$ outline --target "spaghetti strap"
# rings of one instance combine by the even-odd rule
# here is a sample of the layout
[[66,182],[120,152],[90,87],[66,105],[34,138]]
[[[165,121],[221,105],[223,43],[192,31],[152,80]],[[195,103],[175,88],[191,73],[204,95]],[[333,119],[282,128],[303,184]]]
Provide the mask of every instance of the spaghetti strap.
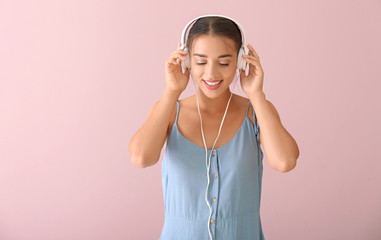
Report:
[[258,123],[256,119],[256,116],[255,111],[253,106],[253,115],[254,127],[255,133],[258,141],[259,143],[259,127]]
[[177,99],[176,103],[177,113],[176,111],[176,116],[174,124],[176,125],[177,124],[179,109],[179,102]]
[[259,143],[259,127],[257,119],[255,115],[254,106],[253,109],[253,118],[255,125],[254,124],[255,135],[257,135],[257,139]]
[[250,105],[250,101],[249,99],[246,111],[246,117],[248,117],[248,112]]
[[[255,134],[257,138],[257,139],[259,143],[259,126],[257,120],[256,122],[256,117],[255,112],[253,107],[253,112],[254,128]],[[248,104],[246,112],[246,116],[248,116],[248,110],[251,105],[251,103],[249,99]]]

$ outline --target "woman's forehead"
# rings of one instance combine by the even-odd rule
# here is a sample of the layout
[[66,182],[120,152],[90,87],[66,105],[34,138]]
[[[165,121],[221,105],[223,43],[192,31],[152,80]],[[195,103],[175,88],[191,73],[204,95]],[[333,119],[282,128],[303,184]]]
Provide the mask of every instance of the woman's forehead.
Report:
[[193,40],[192,47],[193,53],[198,54],[204,55],[212,57],[217,57],[223,54],[224,55],[229,54],[234,55],[233,52],[234,54],[236,50],[235,48],[235,44],[233,40],[227,37],[223,36],[202,35],[200,36],[199,36]]

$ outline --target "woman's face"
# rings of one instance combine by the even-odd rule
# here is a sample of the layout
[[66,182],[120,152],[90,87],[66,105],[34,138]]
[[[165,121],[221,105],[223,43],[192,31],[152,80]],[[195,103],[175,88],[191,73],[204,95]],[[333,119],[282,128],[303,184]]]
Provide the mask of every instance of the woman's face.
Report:
[[201,91],[209,98],[214,98],[229,90],[229,86],[233,80],[236,73],[237,57],[237,50],[234,41],[228,37],[220,36],[202,35],[197,37],[193,40],[190,59],[192,77],[197,83]]

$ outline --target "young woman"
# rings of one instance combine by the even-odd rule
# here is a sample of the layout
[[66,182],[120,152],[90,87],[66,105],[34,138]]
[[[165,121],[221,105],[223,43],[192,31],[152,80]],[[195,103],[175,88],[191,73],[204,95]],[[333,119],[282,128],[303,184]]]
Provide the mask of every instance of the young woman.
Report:
[[[229,88],[237,72],[238,53],[243,43],[241,29],[238,24],[230,18],[219,15],[198,17],[190,29],[186,43],[188,52],[179,48],[172,53],[165,63],[166,88],[160,100],[154,104],[145,123],[135,134],[129,143],[129,154],[134,165],[143,168],[154,165],[159,159],[162,148],[166,142],[165,152],[162,164],[162,179],[165,208],[165,220],[160,240],[199,239],[231,240],[236,239],[264,239],[259,212],[263,164],[263,155],[260,144],[263,148],[270,166],[280,172],[288,172],[295,167],[299,152],[296,142],[282,125],[277,110],[270,101],[266,100],[262,87],[264,75],[258,55],[252,46],[248,44],[249,54],[242,56],[249,65],[249,75],[242,71],[239,76],[242,88],[247,98],[232,93]],[[197,94],[179,101],[178,98],[185,89],[189,81],[190,74],[198,87]],[[189,53],[190,67],[182,71],[181,63]]]

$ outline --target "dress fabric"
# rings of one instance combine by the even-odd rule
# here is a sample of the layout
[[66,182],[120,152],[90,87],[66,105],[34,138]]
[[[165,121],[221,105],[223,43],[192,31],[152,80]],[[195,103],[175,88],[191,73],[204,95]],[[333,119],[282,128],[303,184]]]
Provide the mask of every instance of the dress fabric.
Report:
[[[260,205],[263,167],[263,154],[259,144],[259,128],[253,108],[253,118],[255,125],[248,119],[248,110],[251,105],[249,100],[246,111],[246,115],[239,130],[233,138],[226,144],[213,151],[210,162],[209,185],[207,198],[212,210],[210,225],[210,230],[213,240],[264,240],[260,215]],[[179,110],[179,103],[177,100],[177,108],[176,119],[170,132],[161,166],[165,219],[159,240],[209,240],[208,222],[210,211],[205,199],[205,192],[208,184],[207,173],[207,167],[205,157],[205,148],[200,147],[183,136],[179,131],[177,125]],[[227,127],[227,125],[223,125],[222,130]],[[209,156],[211,150],[208,150],[208,160]]]

